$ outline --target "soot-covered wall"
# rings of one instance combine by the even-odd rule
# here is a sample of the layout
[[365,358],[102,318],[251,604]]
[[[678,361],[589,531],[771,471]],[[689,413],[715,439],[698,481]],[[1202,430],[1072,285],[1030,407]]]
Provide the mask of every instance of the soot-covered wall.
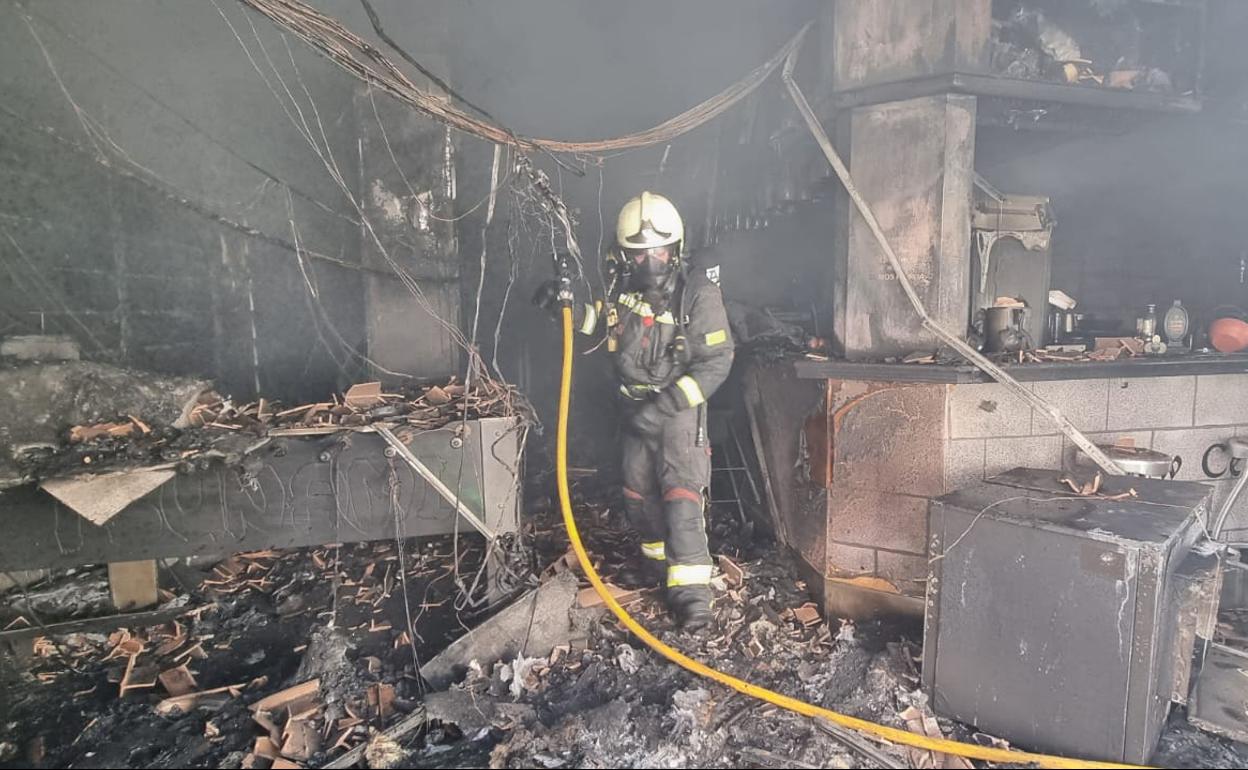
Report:
[[[398,191],[398,174],[372,157],[381,154],[375,117],[358,83],[256,14],[233,2],[177,4],[140,0],[83,3],[53,1],[0,6],[0,314],[0,334],[63,333],[77,338],[87,358],[159,371],[213,377],[224,392],[246,399],[257,391],[286,400],[319,398],[371,374],[361,355],[368,353],[368,281],[394,284],[391,272],[363,250],[359,217],[348,195],[366,202],[376,178]],[[397,143],[416,135],[402,148],[414,184],[442,178],[444,133],[434,122],[383,106],[379,112]],[[394,21],[408,26],[407,37],[441,68],[445,26],[438,3],[422,9],[403,4]],[[453,229],[429,265],[419,251],[398,255],[412,273],[450,282],[449,314],[458,314],[457,271],[441,264],[453,253]],[[358,2],[316,2],[363,35],[370,27]],[[448,375],[460,364],[442,345],[430,345],[422,373]],[[433,211],[449,219],[455,207],[434,182]]]
[[[544,218],[510,182],[502,184],[486,239],[485,280],[478,285],[492,146],[471,136],[453,135],[379,94],[377,115],[357,82],[237,2],[172,5],[149,0],[0,6],[0,333],[70,333],[90,358],[143,368],[213,377],[224,391],[246,400],[255,392],[289,400],[318,398],[373,374],[362,358],[378,340],[370,303],[378,298],[410,305],[363,234],[349,194],[381,219],[397,207],[390,247],[419,242],[402,256],[442,315],[469,334],[475,319],[482,356],[505,378],[522,386],[550,423],[557,379],[557,329],[527,303],[535,286],[550,275],[552,243]],[[822,3],[800,0],[767,9],[744,2],[643,3],[618,6],[545,0],[521,5],[478,2],[403,3],[377,0],[374,4],[390,35],[422,62],[520,134],[575,140],[611,137],[648,128],[705,99],[764,61],[805,22],[821,16]],[[671,143],[606,156],[600,161],[566,160],[580,175],[535,156],[574,211],[592,277],[620,206],[642,188],[665,192],[685,210],[691,231],[703,225],[713,174],[720,174],[719,200],[761,187],[758,153],[793,136],[791,108],[775,78],[719,120]],[[825,216],[816,203],[793,215],[769,217],[768,228],[726,232],[716,246],[727,296],[755,303],[805,308],[820,301]],[[604,355],[580,356],[574,409],[581,463],[609,464],[611,385]],[[426,373],[462,372],[464,359],[430,318],[386,325],[409,339],[385,337],[385,345],[427,351]],[[373,41],[365,11],[355,0],[315,0],[312,4]],[[427,211],[434,236],[404,230],[419,211]],[[818,62],[817,34],[803,52],[805,66]],[[800,71],[812,96],[820,89],[809,68]]]

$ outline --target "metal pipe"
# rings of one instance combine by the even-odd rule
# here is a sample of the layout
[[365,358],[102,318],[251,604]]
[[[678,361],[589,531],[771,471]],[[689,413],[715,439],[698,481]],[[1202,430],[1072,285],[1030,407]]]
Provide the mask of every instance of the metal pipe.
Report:
[[[1220,535],[1231,509],[1248,483],[1248,468],[1241,472],[1236,483],[1220,508],[1211,528],[1210,533],[1211,538],[1216,540]],[[1234,459],[1248,460],[1248,442],[1241,439],[1231,438],[1228,443],[1233,465]]]
[[497,533],[475,514],[422,462],[410,450],[385,424],[374,424],[373,429],[395,450],[396,454],[410,466],[446,500],[455,508],[458,513],[491,542],[497,538]]

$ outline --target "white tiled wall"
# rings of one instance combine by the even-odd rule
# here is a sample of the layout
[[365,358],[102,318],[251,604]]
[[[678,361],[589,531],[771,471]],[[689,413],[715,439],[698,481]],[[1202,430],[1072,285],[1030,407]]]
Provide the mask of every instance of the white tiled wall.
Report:
[[1031,434],[1031,408],[1029,404],[1011,393],[1004,386],[996,383],[951,386],[949,390],[949,437],[954,439],[1011,436],[1026,436]]
[[1016,467],[1043,468],[1060,469],[1062,464],[1061,458],[1062,442],[1060,436],[1032,436],[1028,437],[1012,437],[986,440],[985,477],[991,477]]
[[[1030,383],[1032,391],[1058,407],[1069,420],[1080,430],[1086,432],[1098,432],[1107,430],[1109,391],[1109,381],[1104,379],[1040,382]],[[1057,425],[1043,413],[1033,411],[1032,435],[1061,435]]]
[[1196,425],[1231,425],[1248,423],[1248,374],[1226,374],[1224,375],[1204,375],[1197,377],[1196,384],[1194,419]]
[[1108,380],[1109,393],[1107,430],[1129,430],[1147,428],[1191,427],[1193,423],[1196,383],[1196,376],[1113,379]]
[[[1033,391],[1055,405],[1096,443],[1113,443],[1124,436],[1134,439],[1136,446],[1152,448],[1184,458],[1178,479],[1206,482],[1215,488],[1215,509],[1234,483],[1228,475],[1219,481],[1208,478],[1200,463],[1208,447],[1236,435],[1248,437],[1248,373],[1239,374],[1044,382],[1031,384]],[[1017,466],[1055,468],[1070,468],[1077,450],[1058,430],[1052,421],[995,383],[949,386],[945,473],[946,491]],[[1234,537],[1248,541],[1248,493],[1231,514],[1227,527],[1245,527]]]
[[973,482],[984,479],[986,445],[989,439],[977,438],[969,439],[952,439],[947,442],[945,454],[945,491],[949,492]]

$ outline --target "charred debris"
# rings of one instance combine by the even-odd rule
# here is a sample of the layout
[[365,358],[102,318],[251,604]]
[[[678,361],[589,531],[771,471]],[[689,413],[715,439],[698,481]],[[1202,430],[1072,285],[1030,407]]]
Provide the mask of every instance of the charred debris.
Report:
[[[1243,564],[1248,371],[1244,52],[1248,12],[1229,0],[788,0],[762,14],[748,2],[601,4],[242,0],[170,8],[103,0],[86,5],[8,2],[0,13],[0,416],[0,767],[761,767],[1002,767],[1035,750],[1053,767],[1088,760],[1188,767],[1242,767],[1248,758],[1248,598]],[[682,631],[666,584],[636,579],[637,533],[619,471],[629,410],[607,357],[619,343],[615,212],[644,188],[679,203],[681,269],[723,297],[724,325],[692,342],[735,346],[731,375],[709,399],[683,386],[712,468],[703,500],[710,557],[710,626]],[[549,305],[568,302],[589,333],[576,338],[567,478],[588,572],[562,515],[556,453],[561,358]],[[681,655],[773,694],[763,699],[697,674]]]

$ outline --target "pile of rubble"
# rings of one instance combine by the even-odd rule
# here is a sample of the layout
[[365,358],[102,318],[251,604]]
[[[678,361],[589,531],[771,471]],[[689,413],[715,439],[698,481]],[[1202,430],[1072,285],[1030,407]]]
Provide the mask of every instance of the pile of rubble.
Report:
[[1053,6],[1042,10],[1043,4],[1017,0],[1008,14],[1001,18],[994,17],[990,56],[992,71],[1010,78],[1052,81],[1098,87],[1166,93],[1176,92],[1176,85],[1170,72],[1149,64],[1141,55],[1140,41],[1160,26],[1155,18],[1148,22],[1128,4],[1117,0],[1093,0],[1091,5],[1096,17],[1117,27],[1117,33],[1107,38],[1082,32],[1077,36],[1069,30],[1081,29],[1072,17],[1064,28],[1046,12]]
[[[838,727],[808,720],[717,686],[678,668],[644,646],[606,612],[592,588],[581,588],[572,611],[593,618],[574,624],[566,640],[547,649],[536,648],[504,660],[469,660],[462,680],[424,699],[427,735],[408,762],[424,767],[560,767],[923,766],[943,766],[950,758],[883,749]],[[676,630],[656,589],[635,590],[617,585],[619,568],[636,550],[635,540],[622,528],[610,526],[620,507],[578,498],[577,508],[591,555],[613,594],[641,624],[671,645],[719,669],[790,696],[896,726],[946,734],[954,725],[939,726],[919,689],[917,627],[823,619],[787,550],[742,531],[750,525],[718,511],[711,517],[711,546],[717,554],[713,630],[695,636]],[[546,556],[546,577],[580,573],[556,519],[535,530],[536,548]],[[983,742],[1001,746],[996,739],[980,736]]]
[[446,384],[404,388],[392,393],[383,392],[381,382],[362,383],[353,386],[340,397],[332,394],[330,401],[283,408],[279,404],[263,399],[239,406],[213,392],[202,395],[188,417],[192,426],[251,432],[257,435],[308,435],[367,425],[380,420],[399,422],[422,430],[442,427],[452,421],[510,414],[515,393],[511,387],[488,379],[479,381],[470,392],[453,377]]
[[[719,686],[680,669],[644,646],[601,609],[587,636],[575,636],[544,654],[492,661],[470,661],[464,678],[446,690],[425,696],[423,740],[409,741],[404,767],[756,767],[775,768],[878,767],[961,768],[993,766],[948,755],[878,743],[838,726],[802,717]],[[777,548],[741,565],[740,583],[728,568],[717,577],[715,630],[697,637],[675,631],[654,591],[622,596],[631,614],[667,643],[716,668],[781,693],[840,712],[931,737],[944,737],[995,748],[1010,748],[1005,740],[935,716],[919,682],[920,630],[912,625],[825,619],[814,609],[786,551]],[[1248,747],[1197,731],[1176,713],[1161,741],[1154,761],[1161,766],[1238,766],[1248,755]],[[579,604],[595,608],[582,591]]]
[[[19,655],[15,665],[0,664],[7,696],[0,705],[0,766],[12,760],[33,766],[274,767],[318,766],[366,742],[371,732],[381,731],[416,709],[423,689],[417,665],[464,631],[480,613],[461,606],[455,574],[476,569],[483,562],[480,543],[446,538],[406,547],[401,561],[395,542],[237,554],[214,566],[191,590],[164,594],[164,621],[101,632],[79,631],[43,634],[41,626],[62,619],[36,612],[47,604],[21,600],[53,589],[36,587],[11,591],[0,616],[8,630],[28,632],[8,642]],[[180,565],[166,574],[186,580],[187,567]],[[85,573],[59,577],[80,587]],[[414,633],[406,632],[409,605]]]
[[[491,767],[647,767],[670,766],[733,767],[767,761],[815,765],[852,766],[854,751],[827,733],[818,724],[716,686],[677,668],[634,640],[611,619],[603,619],[590,643],[557,647],[543,660],[521,659],[486,670],[477,668],[455,689],[479,704],[517,702],[530,708],[501,710],[499,719],[513,721],[491,750]],[[717,591],[715,630],[698,638],[675,631],[656,596],[642,595],[628,606],[641,623],[669,643],[722,670],[789,695],[906,727],[899,715],[908,706],[923,708],[914,661],[915,647],[889,629],[873,626],[861,632],[851,623],[825,623],[807,602],[806,591],[777,553],[744,569],[745,582]],[[447,709],[437,699],[429,709]],[[465,732],[482,727],[477,719]]]
[[[986,353],[987,357],[1002,365],[1040,363],[1111,362],[1123,359],[1147,356],[1142,340],[1124,337],[1097,338],[1091,350],[1084,345],[1057,345],[1041,348],[990,353]],[[966,364],[965,359],[951,349],[943,347],[936,352],[918,351],[906,356],[885,358],[884,363],[959,365]]]
[[[480,546],[467,556],[446,538],[399,550],[395,542],[238,554],[215,565],[188,590],[168,598],[178,613],[165,622],[108,633],[36,634],[26,645],[33,662],[3,684],[9,697],[0,703],[0,764],[23,761],[38,766],[256,767],[970,767],[961,759],[874,742],[843,728],[792,714],[687,673],[646,648],[608,613],[567,554],[567,536],[553,511],[532,517],[529,535],[543,575],[541,585],[492,614],[465,609],[460,588],[483,559]],[[737,517],[716,509],[711,516],[711,547],[717,555],[713,628],[696,636],[675,629],[657,590],[617,586],[617,597],[642,624],[670,645],[733,676],[839,712],[923,734],[1004,747],[1005,741],[936,717],[920,687],[918,622],[854,622],[821,616],[788,551],[758,536]],[[578,515],[597,568],[613,586],[636,541],[618,522],[619,504],[591,491],[576,494]],[[1171,721],[1155,761],[1180,766],[1239,766],[1248,756],[1238,745],[1193,730],[1181,716]],[[0,622],[16,623],[10,608]]]
[[460,420],[516,414],[526,408],[512,387],[487,379],[479,380],[470,391],[453,377],[447,383],[405,387],[395,392],[384,392],[380,382],[360,383],[328,401],[289,407],[264,398],[241,405],[209,388],[198,394],[177,423],[161,422],[136,414],[122,414],[65,428],[57,444],[46,444],[17,456],[19,466],[31,480],[66,473],[99,472],[120,467],[165,466],[193,470],[221,457],[230,463],[268,437],[321,435],[366,427],[378,421],[419,431],[438,428]]

